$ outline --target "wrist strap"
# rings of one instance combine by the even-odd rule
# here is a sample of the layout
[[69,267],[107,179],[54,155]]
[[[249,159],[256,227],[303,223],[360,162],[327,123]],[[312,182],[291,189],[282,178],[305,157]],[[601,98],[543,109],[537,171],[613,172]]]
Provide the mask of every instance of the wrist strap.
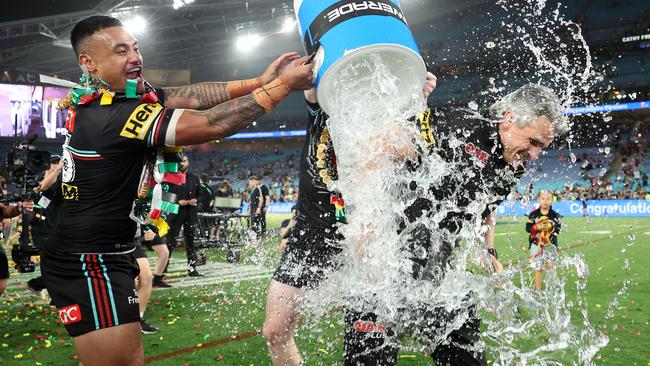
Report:
[[280,76],[272,81],[272,82],[253,91],[253,96],[256,102],[265,109],[266,112],[269,112],[291,93],[291,90]]
[[257,77],[259,78],[245,80],[231,81],[227,83],[227,89],[230,99],[234,99],[251,93],[256,89],[262,87],[263,83],[261,77]]

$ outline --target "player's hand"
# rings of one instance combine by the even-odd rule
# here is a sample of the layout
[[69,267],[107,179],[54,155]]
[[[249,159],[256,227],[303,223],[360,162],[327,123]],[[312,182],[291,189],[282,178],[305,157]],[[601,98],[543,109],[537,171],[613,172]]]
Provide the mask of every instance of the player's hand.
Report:
[[291,90],[307,90],[313,87],[314,78],[312,71],[313,63],[306,64],[310,56],[305,56],[294,60],[284,67],[284,69],[280,71],[280,76],[286,84]]
[[147,229],[145,231],[144,229],[143,236],[145,241],[150,241],[154,239],[155,237],[155,233],[153,230]]
[[24,200],[26,201],[19,202],[18,205],[24,209],[30,212],[33,211],[33,210],[35,206],[34,202],[31,200]]
[[427,72],[427,74],[424,87],[423,88],[423,94],[425,99],[429,97],[430,94],[434,91],[437,86],[437,77],[433,74],[431,72]]
[[179,206],[185,206],[189,203],[187,202],[189,201],[185,200],[182,199],[178,201]]
[[261,213],[261,209],[257,208],[259,209],[256,209],[255,214],[256,215],[260,215]]
[[260,77],[264,86],[274,80],[287,65],[291,62],[301,57],[299,55],[296,51],[283,54],[271,63]]
[[197,199],[190,199],[188,202],[189,205],[193,206],[197,206],[198,202]]

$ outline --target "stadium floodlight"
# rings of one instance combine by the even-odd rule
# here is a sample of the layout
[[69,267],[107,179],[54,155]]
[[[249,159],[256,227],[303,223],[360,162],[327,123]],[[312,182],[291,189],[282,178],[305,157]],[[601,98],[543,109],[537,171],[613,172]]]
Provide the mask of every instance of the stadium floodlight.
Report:
[[291,18],[286,18],[283,23],[281,31],[283,33],[287,33],[292,32],[295,28],[296,24],[297,24],[295,19]]
[[122,22],[124,26],[129,32],[133,33],[137,33],[141,32],[145,30],[147,25],[146,21],[140,16],[135,16]]
[[176,10],[180,8],[188,5],[194,2],[194,0],[173,0],[172,6],[174,10]]
[[237,38],[236,45],[237,49],[245,52],[250,50],[257,46],[261,43],[262,39],[260,35],[254,33],[250,34],[243,35]]

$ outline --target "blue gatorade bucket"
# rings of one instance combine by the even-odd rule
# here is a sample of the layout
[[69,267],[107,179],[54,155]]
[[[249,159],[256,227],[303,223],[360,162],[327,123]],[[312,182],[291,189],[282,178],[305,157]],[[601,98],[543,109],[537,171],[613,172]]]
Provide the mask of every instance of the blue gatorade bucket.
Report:
[[426,67],[418,48],[397,0],[294,0],[294,9],[298,21],[301,38],[307,52],[314,55],[314,70],[316,78],[317,95],[320,105],[328,113],[330,97],[334,87],[334,77],[340,69],[350,62],[372,54],[377,54],[387,61],[389,67],[409,91],[413,89],[415,83],[421,88],[424,84],[426,73]]

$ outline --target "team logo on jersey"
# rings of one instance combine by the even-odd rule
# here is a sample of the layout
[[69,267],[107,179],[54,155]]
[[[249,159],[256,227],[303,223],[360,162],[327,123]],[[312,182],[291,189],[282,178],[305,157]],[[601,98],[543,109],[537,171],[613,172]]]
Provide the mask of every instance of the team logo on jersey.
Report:
[[64,308],[58,309],[58,313],[61,320],[64,325],[67,325],[81,321],[82,319],[80,308],[78,304],[75,304]]
[[78,200],[79,198],[79,191],[77,186],[71,185],[64,183],[62,183],[62,190],[63,198],[67,200]]
[[120,136],[142,140],[144,139],[151,126],[163,108],[160,104],[156,103],[157,104],[141,104],[134,110],[125,124],[120,134]]
[[75,164],[70,152],[66,149],[64,149],[63,152],[62,181],[65,182],[70,182],[74,180],[75,176]]

